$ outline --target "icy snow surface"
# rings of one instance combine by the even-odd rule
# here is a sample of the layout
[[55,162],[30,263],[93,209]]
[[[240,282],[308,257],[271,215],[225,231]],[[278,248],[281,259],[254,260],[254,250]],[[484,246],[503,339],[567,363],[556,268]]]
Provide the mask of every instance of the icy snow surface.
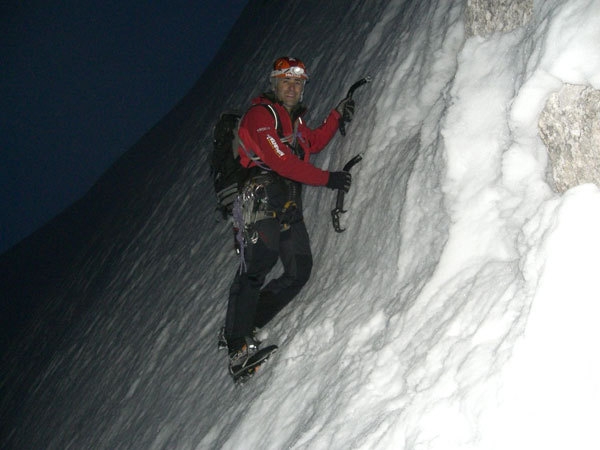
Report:
[[[600,449],[600,362],[597,258],[600,253],[600,191],[593,185],[582,185],[558,197],[545,182],[547,155],[537,131],[538,116],[549,95],[564,83],[587,84],[600,89],[600,2],[596,0],[536,1],[531,22],[511,33],[464,39],[463,1],[296,1],[274,3],[252,0],[233,34],[240,42],[222,50],[220,67],[212,67],[202,83],[213,83],[214,91],[205,104],[240,109],[264,87],[271,60],[285,53],[305,59],[312,77],[305,91],[309,124],[316,125],[342,97],[352,82],[369,73],[374,81],[356,91],[357,113],[344,138],[338,136],[314,162],[319,167],[338,169],[354,154],[364,151],[364,160],[353,169],[354,180],[342,219],[346,233],[334,233],[329,215],[336,196],[329,189],[308,187],[305,191],[306,218],[315,256],[311,282],[265,331],[267,342],[280,345],[280,353],[245,387],[235,388],[226,371],[226,354],[217,350],[216,334],[224,319],[228,289],[236,264],[228,223],[216,219],[206,157],[217,112],[200,104],[186,135],[173,137],[173,146],[193,149],[179,178],[152,209],[139,233],[108,263],[109,248],[100,249],[73,271],[73,282],[92,305],[59,344],[50,365],[42,367],[16,415],[12,432],[2,440],[15,448],[351,449]],[[68,284],[51,302],[72,302]],[[248,23],[254,24],[252,44],[241,45]],[[128,226],[126,210],[114,230]]]

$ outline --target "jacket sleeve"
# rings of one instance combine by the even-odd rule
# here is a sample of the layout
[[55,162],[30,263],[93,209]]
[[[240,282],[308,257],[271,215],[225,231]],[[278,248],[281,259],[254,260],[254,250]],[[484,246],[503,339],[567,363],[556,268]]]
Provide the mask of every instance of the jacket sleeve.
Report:
[[312,154],[320,152],[330,141],[336,133],[339,127],[339,120],[341,117],[340,113],[336,110],[332,109],[328,116],[318,128],[312,129],[308,128],[302,121],[302,128],[299,127],[300,134],[299,138],[305,150]]
[[275,128],[275,122],[271,113],[266,108],[251,108],[242,121],[239,131],[239,136],[246,148],[254,153],[272,170],[282,176],[304,184],[323,186],[327,184],[329,177],[329,172],[319,169],[308,162],[300,159],[292,153],[288,146],[281,141]]

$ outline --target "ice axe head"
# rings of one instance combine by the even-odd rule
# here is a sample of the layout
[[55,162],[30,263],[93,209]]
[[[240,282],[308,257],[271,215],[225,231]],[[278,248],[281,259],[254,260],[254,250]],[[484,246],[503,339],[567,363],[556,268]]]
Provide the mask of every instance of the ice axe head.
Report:
[[[362,78],[353,84],[348,91],[346,99],[351,99],[355,90],[360,87],[367,83],[368,83],[372,80],[372,76],[367,76]],[[340,117],[339,125],[339,129],[342,136],[346,135],[345,125],[345,121]]]

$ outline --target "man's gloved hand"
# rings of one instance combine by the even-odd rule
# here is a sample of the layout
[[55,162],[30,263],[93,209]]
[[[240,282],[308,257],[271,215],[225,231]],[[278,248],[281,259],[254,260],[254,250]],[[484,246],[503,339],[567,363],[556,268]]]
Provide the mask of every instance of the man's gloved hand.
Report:
[[343,122],[351,122],[353,118],[355,109],[355,102],[351,97],[347,97],[340,102],[336,108],[336,110],[341,114]]
[[326,185],[328,188],[336,190],[342,190],[347,193],[351,185],[352,179],[352,175],[348,172],[341,171],[337,172],[329,172],[329,179]]

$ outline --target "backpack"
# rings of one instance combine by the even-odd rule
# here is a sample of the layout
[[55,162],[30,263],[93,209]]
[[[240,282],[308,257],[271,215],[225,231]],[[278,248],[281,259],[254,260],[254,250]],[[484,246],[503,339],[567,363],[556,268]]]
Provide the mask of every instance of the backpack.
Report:
[[[221,114],[214,127],[213,134],[213,147],[210,164],[213,183],[217,201],[217,210],[226,218],[232,215],[233,204],[241,186],[246,178],[248,170],[241,165],[238,150],[241,144],[238,134],[238,129],[242,114],[236,111],[229,111]],[[274,109],[268,105],[260,104],[273,114],[279,137],[282,135],[280,122]],[[260,159],[258,163],[260,167]]]
[[238,192],[238,186],[242,181],[245,170],[240,164],[240,160],[237,148],[239,140],[237,133],[239,122],[241,118],[241,114],[235,111],[231,112],[224,112],[220,116],[214,127],[213,134],[213,147],[210,164],[214,188],[217,200],[217,210],[221,212],[224,218],[231,214],[233,203]]

